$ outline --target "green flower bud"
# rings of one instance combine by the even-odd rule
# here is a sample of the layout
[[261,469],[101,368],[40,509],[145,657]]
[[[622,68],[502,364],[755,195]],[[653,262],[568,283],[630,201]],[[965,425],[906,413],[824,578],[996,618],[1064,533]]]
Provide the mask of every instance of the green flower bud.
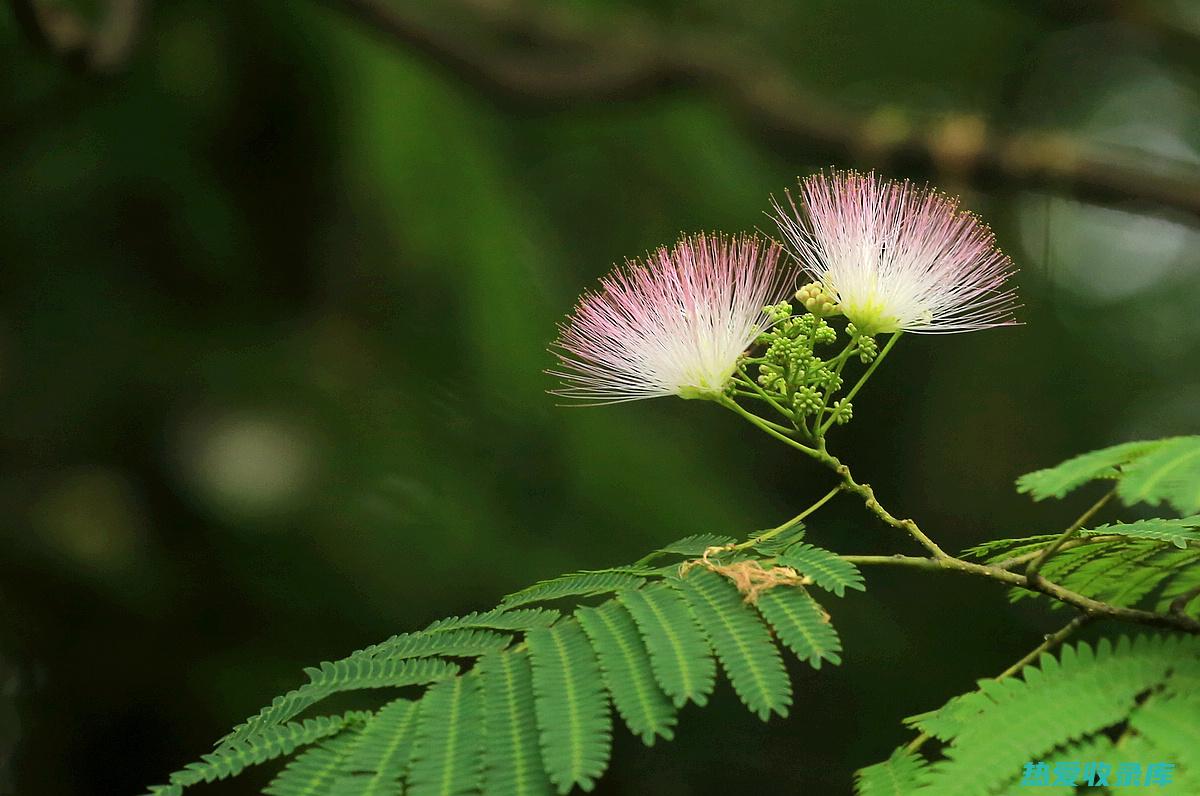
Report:
[[833,417],[836,424],[843,425],[851,421],[853,416],[853,408],[850,401],[840,400],[834,403],[833,412]]
[[843,385],[843,380],[841,376],[831,370],[824,368],[820,375],[821,380],[820,383],[823,384],[830,393],[837,392]]
[[827,344],[834,343],[837,339],[837,334],[836,330],[824,321],[820,320],[820,325],[813,334],[813,338],[816,343]]
[[796,410],[801,412],[806,415],[811,415],[817,413],[821,406],[821,400],[820,393],[811,387],[806,386],[800,388],[793,397],[793,405]]
[[793,309],[791,304],[785,301],[775,305],[769,305],[763,308],[763,311],[771,321],[778,323],[792,316],[793,314]]
[[859,354],[859,358],[862,363],[867,363],[873,361],[878,354],[878,345],[875,338],[863,336],[858,338]]

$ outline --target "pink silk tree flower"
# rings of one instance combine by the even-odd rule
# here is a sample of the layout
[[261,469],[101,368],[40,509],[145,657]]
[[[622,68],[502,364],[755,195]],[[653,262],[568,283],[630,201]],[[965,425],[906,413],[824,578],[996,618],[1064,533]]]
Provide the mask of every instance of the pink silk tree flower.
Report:
[[854,172],[835,171],[811,176],[800,183],[799,206],[788,191],[788,209],[773,201],[776,221],[799,263],[836,303],[838,309],[865,335],[895,332],[948,333],[965,332],[1015,323],[1016,294],[1004,284],[1016,272],[1011,260],[997,249],[994,234],[977,216],[960,208],[957,200],[934,190]]
[[561,361],[560,369],[548,371],[564,384],[552,393],[585,404],[602,404],[674,395],[686,398],[719,398],[735,372],[739,356],[770,323],[763,306],[781,300],[793,283],[780,264],[781,248],[754,237],[698,234],[681,238],[672,248],[661,247],[642,262],[630,261],[601,280],[600,289],[583,294],[571,316],[560,327],[560,336],[553,349]]

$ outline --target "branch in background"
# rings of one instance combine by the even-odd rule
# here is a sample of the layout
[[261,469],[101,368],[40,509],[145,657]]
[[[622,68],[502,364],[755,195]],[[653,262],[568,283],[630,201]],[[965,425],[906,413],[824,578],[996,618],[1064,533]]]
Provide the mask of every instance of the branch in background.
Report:
[[1196,66],[1195,49],[1200,42],[1200,17],[1185,9],[1183,0],[1074,0],[1060,0],[1051,4],[1038,0],[1022,0],[1028,11],[1062,23],[1073,24],[1094,22],[1117,21],[1152,34],[1156,42],[1166,45],[1180,55],[1181,64],[1192,67]]
[[92,27],[73,10],[57,3],[34,0],[11,0],[14,17],[32,43],[67,63],[86,72],[101,74],[110,74],[120,70],[128,60],[134,48],[149,4],[148,0],[110,0],[105,4],[99,21]]
[[392,5],[384,0],[319,0],[434,61],[473,86],[503,100],[555,107],[572,107],[584,102],[625,100],[688,85],[706,92],[733,109],[747,126],[765,137],[780,138],[807,149],[815,158],[852,158],[873,165],[935,173],[981,185],[1009,185],[1026,189],[1046,189],[1105,204],[1136,202],[1200,215],[1200,166],[1129,149],[1089,142],[1062,132],[992,129],[980,115],[960,114],[920,123],[894,106],[864,114],[837,106],[805,90],[785,70],[756,54],[731,47],[726,39],[693,32],[666,32],[638,17],[622,16],[614,23],[582,22],[559,7],[531,8],[517,1],[447,0],[431,16],[427,6]]

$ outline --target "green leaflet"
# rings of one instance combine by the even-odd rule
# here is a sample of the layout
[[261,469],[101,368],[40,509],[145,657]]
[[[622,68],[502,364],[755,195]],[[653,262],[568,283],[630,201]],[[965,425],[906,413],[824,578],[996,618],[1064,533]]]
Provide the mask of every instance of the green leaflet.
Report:
[[887,760],[861,769],[855,773],[855,793],[859,796],[909,796],[919,785],[927,763],[921,755],[901,748],[895,750]]
[[1036,501],[1049,497],[1060,498],[1081,485],[1095,479],[1119,479],[1117,494],[1127,506],[1142,502],[1154,504],[1166,502],[1182,515],[1200,513],[1200,436],[1186,436],[1150,441],[1130,442],[1082,454],[1053,467],[1022,475],[1017,482],[1018,492],[1031,494]]
[[263,732],[244,741],[233,743],[202,756],[200,762],[190,764],[181,771],[170,776],[171,785],[185,786],[222,779],[236,775],[249,766],[259,764],[283,755],[289,754],[298,748],[337,734],[347,727],[365,724],[371,716],[368,711],[356,711],[337,716],[324,716],[267,728]]
[[539,738],[535,715],[532,671],[528,652],[498,652],[480,660],[478,669],[483,684],[485,756],[484,793],[500,796],[522,796],[551,793],[551,789],[545,773],[539,748]]
[[587,572],[571,574],[540,582],[505,597],[500,606],[505,609],[536,602],[549,601],[571,596],[588,596],[613,592],[627,588],[635,588],[644,582],[643,578],[629,573],[617,571],[605,571],[601,572]]
[[1130,717],[1130,726],[1142,737],[1188,767],[1191,773],[1200,776],[1200,694],[1193,693],[1170,695],[1154,694]]
[[[1058,748],[1038,762],[1046,762],[1053,772],[1054,764],[1060,762],[1071,762],[1081,764],[1085,761],[1096,761],[1101,762],[1114,759],[1111,741],[1102,732]],[[996,793],[1000,796],[1028,796],[1030,786],[1021,784],[1020,780],[1023,772],[1013,772],[1009,783]],[[1048,786],[1042,785],[1036,786],[1037,793],[1049,796],[1075,796],[1077,789],[1071,786],[1053,784]]]
[[[1200,583],[1200,514],[1181,518],[1156,518],[1108,524],[1082,531],[1044,563],[1040,571],[1044,577],[1071,590],[1111,604],[1133,608],[1153,595],[1158,597],[1157,610],[1167,610],[1174,599]],[[1047,535],[1025,539],[998,540],[978,545],[967,552],[992,563],[1020,557],[1027,561],[1059,535]],[[1009,594],[1011,600],[1034,598],[1036,594],[1023,589],[1012,589]]]
[[1079,566],[1054,570],[1053,577],[1064,584],[1069,582],[1086,594],[1098,594],[1117,584],[1124,583],[1129,574],[1147,566],[1150,560],[1158,554],[1163,546],[1154,544],[1144,545],[1140,544],[1115,547],[1111,549],[1102,549],[1100,553],[1087,555]]
[[657,583],[642,589],[622,591],[617,598],[634,618],[650,656],[652,668],[659,684],[678,708],[690,701],[703,706],[715,685],[716,670],[708,645],[682,595],[664,583]]
[[286,721],[330,695],[341,691],[424,684],[453,677],[459,670],[457,665],[438,659],[423,658],[417,659],[352,660],[348,658],[335,663],[325,662],[318,668],[305,669],[311,682],[277,698],[268,706],[234,730],[232,734],[222,741],[223,747],[245,739],[267,727]]
[[[1160,594],[1159,604],[1162,609],[1168,608],[1172,599],[1200,582],[1200,550],[1193,543],[1185,549],[1176,548],[1171,542],[1131,537],[1112,542],[1098,542],[1065,549],[1054,555],[1041,569],[1046,578],[1071,590],[1117,605],[1132,607],[1138,605],[1148,596]],[[1012,589],[1009,597],[1014,600],[1038,596],[1023,589]]]
[[1200,436],[1166,439],[1125,468],[1118,490],[1119,498],[1128,505],[1139,502],[1155,504],[1166,502],[1181,514],[1195,514],[1200,511]]
[[1170,610],[1171,605],[1178,599],[1190,599],[1188,605],[1190,612],[1195,615],[1200,614],[1200,595],[1196,595],[1196,591],[1200,589],[1200,554],[1186,557],[1182,556],[1176,559],[1177,565],[1175,575],[1164,587],[1155,608],[1156,611]]
[[452,617],[435,621],[421,632],[426,634],[464,628],[475,628],[501,630],[518,630],[523,631],[550,625],[559,618],[560,613],[554,609],[530,608],[511,610],[497,608],[486,612],[475,612],[459,617]]
[[753,608],[746,604],[737,588],[727,579],[706,569],[699,568],[689,572],[679,588],[691,606],[694,614],[727,674],[735,691],[747,708],[766,721],[772,712],[786,717],[791,700],[790,684],[782,659],[767,630]]
[[[1157,790],[1165,794],[1200,794],[1200,762],[1197,758],[1197,751],[1194,747],[1182,756],[1178,756],[1169,749],[1173,746],[1168,738],[1168,746],[1162,747],[1146,736],[1134,731],[1129,731],[1118,746],[1114,746],[1107,759],[1116,764],[1123,762],[1143,764],[1149,761],[1175,764],[1171,786],[1150,788],[1146,790]],[[1112,788],[1111,793],[1115,794],[1131,790],[1131,788]],[[1138,711],[1131,719],[1130,725],[1137,720]]]
[[819,669],[822,659],[836,665],[841,663],[841,642],[825,611],[806,591],[800,588],[774,588],[759,595],[756,608],[773,628],[780,641],[799,658],[806,661],[815,669]]
[[332,793],[334,785],[341,775],[343,766],[358,739],[357,731],[349,730],[317,746],[310,748],[290,762],[262,791],[267,796],[326,796]]
[[410,762],[415,741],[420,703],[406,699],[397,699],[383,706],[361,733],[352,753],[347,760],[343,770],[351,773],[346,781],[339,780],[339,790],[369,796],[398,793]]
[[1162,546],[1134,560],[1122,577],[1111,579],[1095,591],[1095,598],[1115,605],[1132,606],[1141,603],[1146,596],[1164,584],[1172,584],[1190,568],[1194,570],[1196,564],[1200,559],[1200,550],[1181,550]]
[[906,725],[914,727],[940,740],[947,741],[959,733],[965,724],[988,707],[990,703],[984,691],[972,691],[951,698],[945,705],[938,709],[907,717],[903,720]]
[[1193,515],[1188,517],[1167,519],[1157,518],[1140,520],[1132,522],[1101,525],[1084,533],[1088,535],[1118,535],[1136,538],[1151,539],[1169,542],[1182,550],[1192,543],[1200,543],[1200,515]]
[[641,737],[645,744],[652,745],[658,736],[671,740],[676,722],[676,710],[655,680],[650,658],[634,621],[626,608],[616,601],[609,601],[595,608],[582,607],[576,610],[576,617],[590,640],[595,650],[616,709],[632,732]]
[[1048,543],[1057,538],[1061,534],[1045,534],[1019,538],[990,540],[965,549],[964,555],[993,562],[1041,549]]
[[432,685],[421,701],[413,758],[409,772],[407,793],[413,796],[455,796],[475,791],[480,785],[483,759],[483,736],[479,731],[483,710],[480,677],[474,673]]
[[[1127,545],[1122,543],[1114,546],[1102,545],[1084,546],[1070,550],[1062,551],[1051,558],[1042,568],[1043,576],[1051,580],[1064,583],[1068,580],[1081,587],[1094,582],[1112,568],[1122,566],[1126,558],[1138,555],[1147,547],[1153,548],[1157,545]],[[1028,592],[1025,592],[1025,596],[1034,596]]]
[[660,554],[673,554],[688,557],[694,557],[702,555],[707,548],[728,545],[735,542],[734,537],[708,533],[703,533],[685,537],[655,551]]
[[844,560],[834,553],[805,543],[801,543],[790,547],[778,557],[777,564],[790,567],[811,578],[816,585],[842,598],[846,588],[865,591],[865,585],[861,574],[854,565]]
[[1064,647],[1058,659],[1047,654],[1016,677],[1000,681],[983,679],[974,695],[955,698],[940,711],[918,717],[917,723],[949,739],[942,759],[931,763],[927,783],[920,793],[964,795],[990,793],[1008,783],[1026,762],[1046,759],[1054,749],[1125,720],[1138,705],[1142,695],[1161,687],[1180,669],[1200,669],[1200,639],[1173,637],[1140,637],[1132,642],[1123,636],[1115,646],[1105,638],[1094,650],[1086,644]]
[[491,630],[466,627],[439,627],[436,632],[427,631],[398,635],[354,653],[342,660],[349,662],[367,659],[393,659],[429,657],[438,655],[457,657],[477,657],[491,651],[505,648],[511,641],[511,636]]
[[753,545],[753,549],[761,555],[769,557],[777,556],[798,543],[805,537],[805,527],[803,523],[797,523],[781,533],[771,538]]
[[1053,467],[1025,474],[1017,479],[1017,492],[1030,494],[1036,501],[1051,497],[1060,498],[1089,481],[1104,478],[1117,478],[1120,474],[1117,468],[1126,465],[1149,453],[1170,440],[1128,442],[1082,454]]
[[544,768],[560,793],[566,793],[575,785],[589,791],[607,766],[611,749],[611,715],[599,665],[585,634],[577,622],[568,619],[549,628],[533,630],[526,636],[533,667],[533,686]]

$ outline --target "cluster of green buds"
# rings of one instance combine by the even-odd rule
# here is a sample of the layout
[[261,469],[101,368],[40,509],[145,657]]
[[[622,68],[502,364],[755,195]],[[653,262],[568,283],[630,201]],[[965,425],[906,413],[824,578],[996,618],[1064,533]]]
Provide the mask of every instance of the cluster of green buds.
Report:
[[853,408],[850,400],[835,398],[844,385],[843,369],[852,356],[867,364],[878,355],[878,346],[874,338],[863,334],[850,323],[845,328],[846,343],[840,351],[832,350],[840,336],[838,330],[825,319],[841,314],[834,300],[817,283],[804,285],[795,294],[796,307],[788,301],[763,308],[772,325],[756,339],[756,347],[741,357],[738,372],[744,376],[735,380],[730,387],[731,394],[757,398],[770,404],[788,419],[799,432],[810,438],[821,436],[828,425],[848,423],[852,418]]

